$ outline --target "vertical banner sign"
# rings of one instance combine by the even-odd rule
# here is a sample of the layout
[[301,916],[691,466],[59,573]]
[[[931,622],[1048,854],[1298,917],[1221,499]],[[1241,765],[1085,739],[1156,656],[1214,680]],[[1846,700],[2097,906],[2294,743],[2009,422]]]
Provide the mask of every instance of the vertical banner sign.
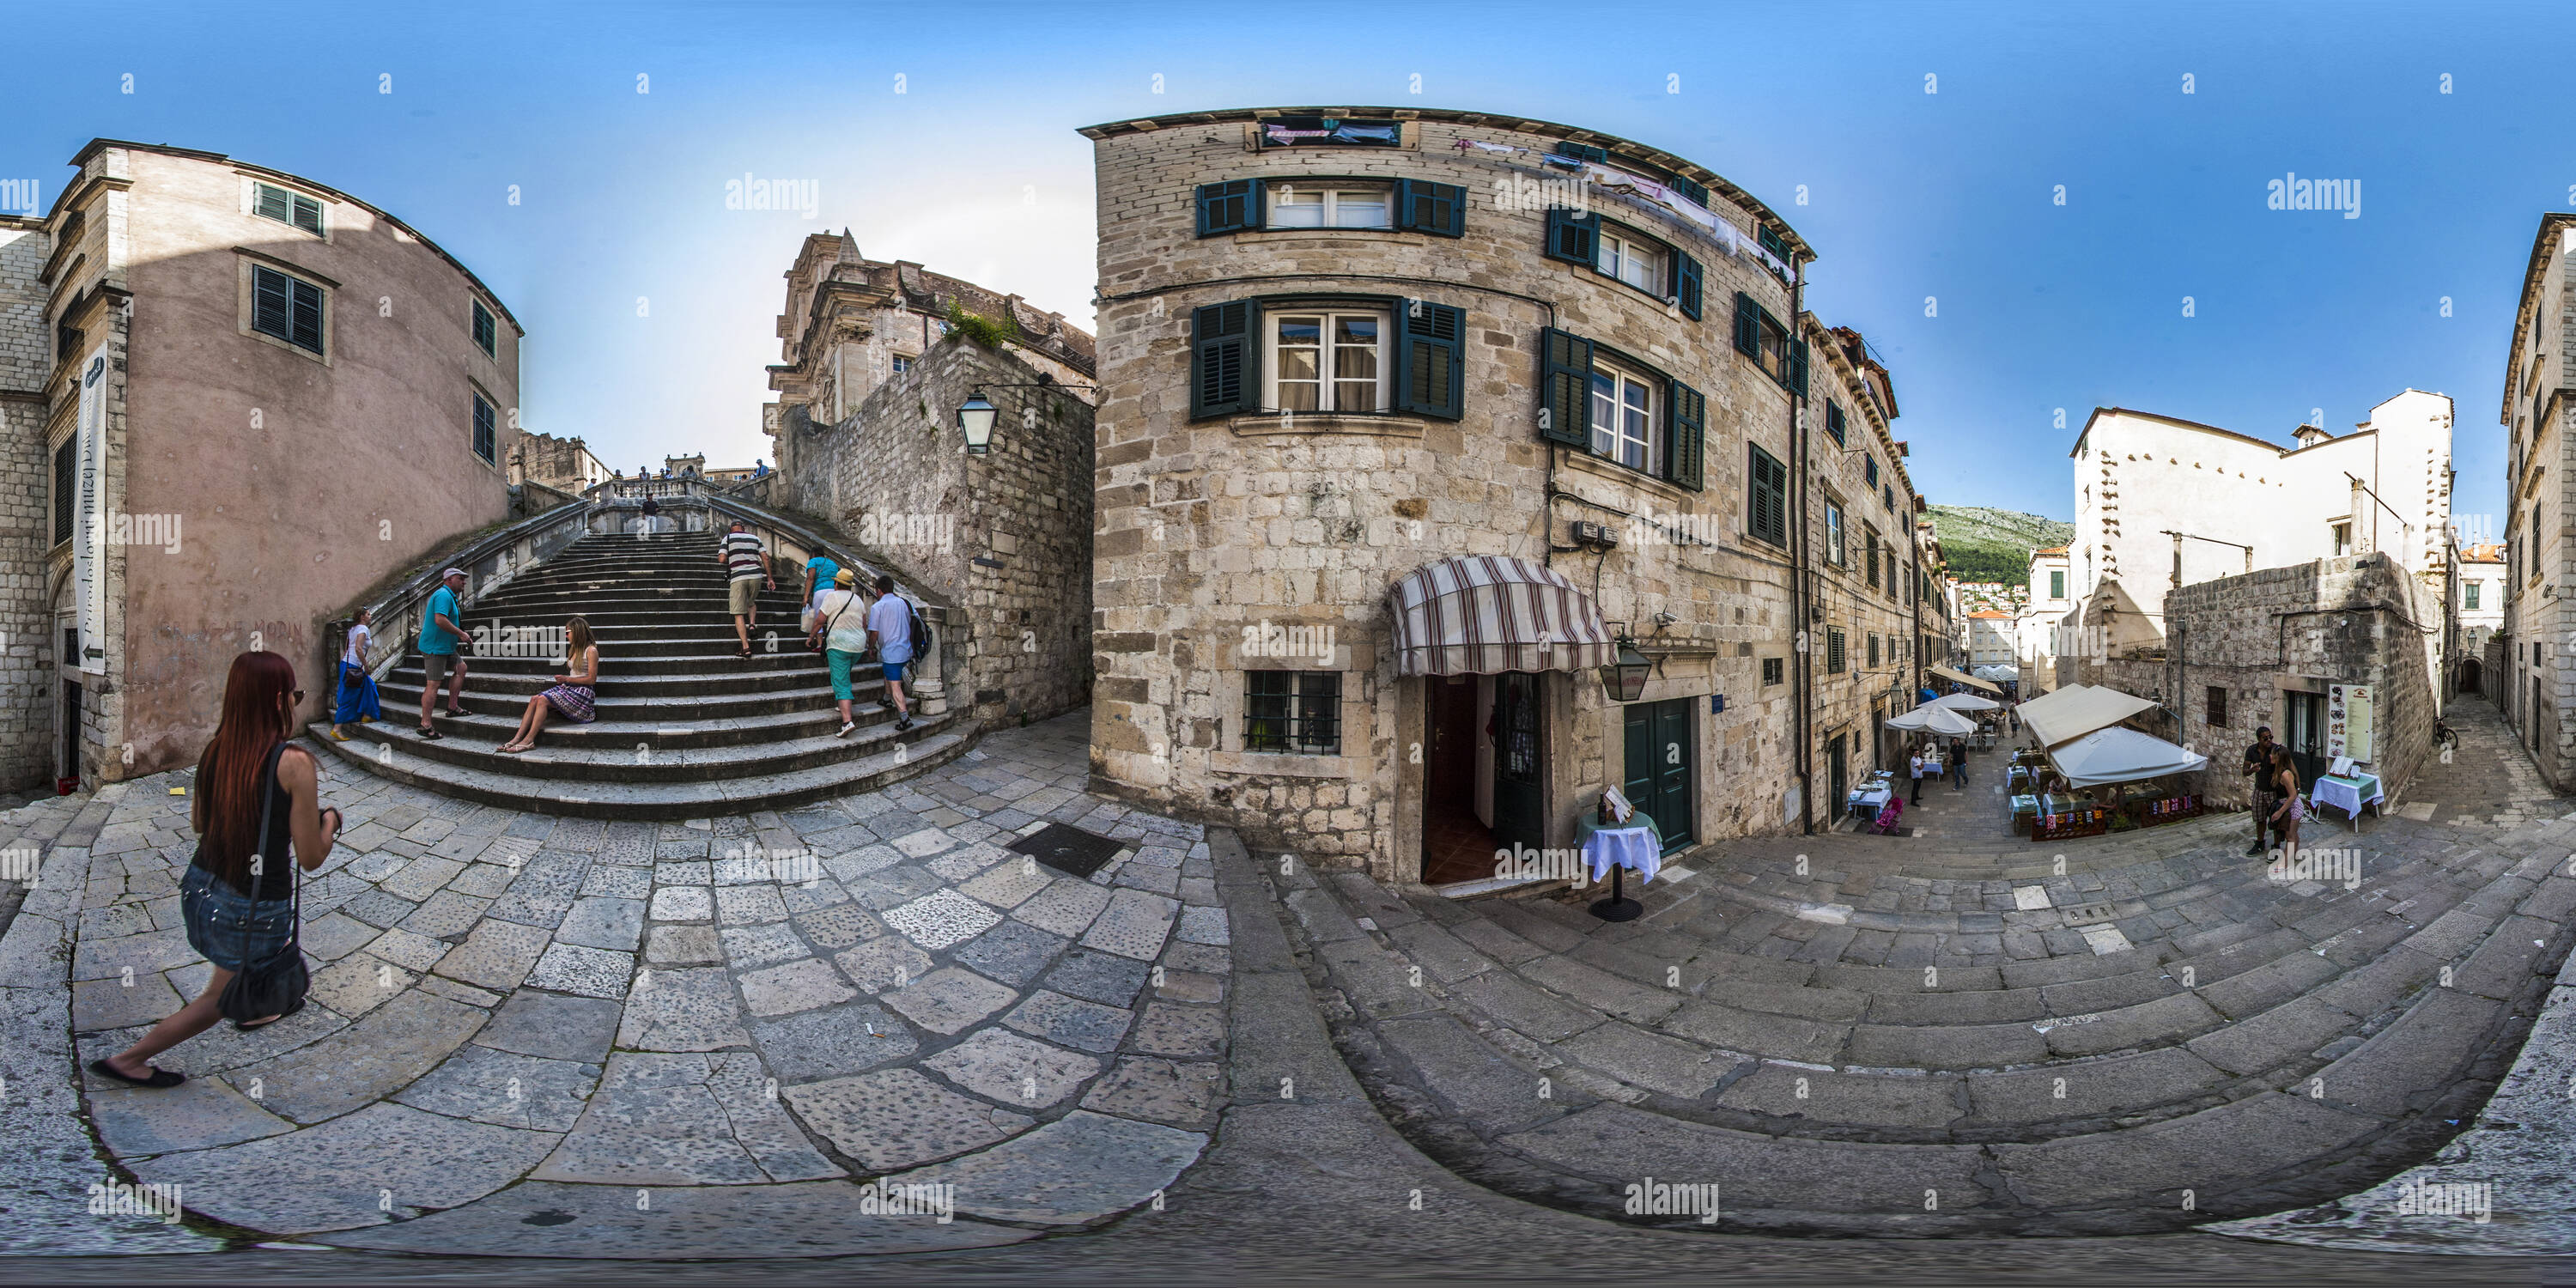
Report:
[[2373,758],[2373,709],[2368,685],[2335,685],[2328,688],[2326,754],[2329,759],[2348,756],[2357,762],[2370,762]]
[[93,674],[106,673],[104,622],[106,601],[105,573],[107,524],[104,490],[104,426],[107,398],[105,348],[103,344],[82,364],[76,427],[80,465],[78,488],[79,535],[74,550],[79,656],[75,661],[79,670]]

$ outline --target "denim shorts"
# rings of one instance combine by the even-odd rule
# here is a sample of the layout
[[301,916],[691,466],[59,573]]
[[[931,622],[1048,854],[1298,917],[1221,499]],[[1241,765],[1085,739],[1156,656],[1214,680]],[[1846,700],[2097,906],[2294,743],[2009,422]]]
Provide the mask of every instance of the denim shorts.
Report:
[[253,901],[207,868],[191,865],[181,887],[183,917],[188,945],[218,968],[239,973],[247,963],[266,961],[278,955],[293,935],[295,914],[292,900]]

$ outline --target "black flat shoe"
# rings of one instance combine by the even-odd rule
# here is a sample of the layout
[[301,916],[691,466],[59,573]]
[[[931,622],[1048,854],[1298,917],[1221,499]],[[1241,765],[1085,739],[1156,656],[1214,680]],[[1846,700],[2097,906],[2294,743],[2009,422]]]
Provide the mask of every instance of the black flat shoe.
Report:
[[116,1069],[103,1058],[90,1062],[88,1067],[90,1071],[132,1086],[150,1089],[168,1089],[183,1084],[186,1080],[186,1075],[151,1067],[152,1071],[148,1078],[137,1078],[126,1075]]
[[423,726],[416,731],[416,735],[422,740],[431,741],[443,740],[444,735],[432,727]]

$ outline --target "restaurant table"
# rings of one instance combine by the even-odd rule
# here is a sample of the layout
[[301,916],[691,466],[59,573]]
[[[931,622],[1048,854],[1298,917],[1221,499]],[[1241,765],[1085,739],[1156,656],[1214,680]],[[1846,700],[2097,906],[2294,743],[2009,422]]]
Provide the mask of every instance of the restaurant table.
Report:
[[1879,784],[1854,790],[1847,795],[1846,812],[1865,812],[1873,819],[1878,811],[1896,795],[1892,784]]
[[2027,793],[2011,795],[2011,826],[2017,831],[2021,830],[2023,818],[2028,817],[2035,820],[2039,813],[2040,802],[2036,796]]
[[2378,776],[2366,774],[2355,774],[2350,776],[2323,775],[2317,779],[2310,793],[2311,808],[2333,806],[2345,810],[2354,831],[2358,833],[2358,819],[2363,806],[2374,806],[2385,799]]
[[1591,905],[1592,914],[1606,921],[1629,921],[1643,914],[1642,903],[1624,896],[1624,871],[1632,867],[1641,871],[1642,879],[1650,882],[1660,869],[1661,845],[1657,827],[1641,812],[1632,816],[1636,821],[1632,826],[1597,828],[1581,839],[1581,853],[1593,880],[1599,880],[1606,870],[1613,886],[1608,897]]
[[2034,782],[2034,771],[2028,766],[2016,764],[2008,768],[2007,790],[2017,794],[2028,793]]

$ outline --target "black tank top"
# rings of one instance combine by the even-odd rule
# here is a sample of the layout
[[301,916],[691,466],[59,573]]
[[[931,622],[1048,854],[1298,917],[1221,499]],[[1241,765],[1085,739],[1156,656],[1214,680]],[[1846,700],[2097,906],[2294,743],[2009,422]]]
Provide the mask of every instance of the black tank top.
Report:
[[[273,772],[264,772],[258,780],[268,788],[269,830],[260,840],[256,853],[262,857],[255,892],[244,888],[250,881],[247,857],[243,865],[244,882],[233,887],[258,901],[283,901],[292,897],[291,853],[291,796],[277,780]],[[200,789],[207,791],[206,809],[210,820],[226,809],[246,808],[252,816],[246,821],[255,828],[260,805],[256,799],[241,807],[221,799],[202,783]],[[201,838],[193,863],[222,878],[223,870],[208,851],[209,839]],[[273,747],[272,755],[283,754]]]

